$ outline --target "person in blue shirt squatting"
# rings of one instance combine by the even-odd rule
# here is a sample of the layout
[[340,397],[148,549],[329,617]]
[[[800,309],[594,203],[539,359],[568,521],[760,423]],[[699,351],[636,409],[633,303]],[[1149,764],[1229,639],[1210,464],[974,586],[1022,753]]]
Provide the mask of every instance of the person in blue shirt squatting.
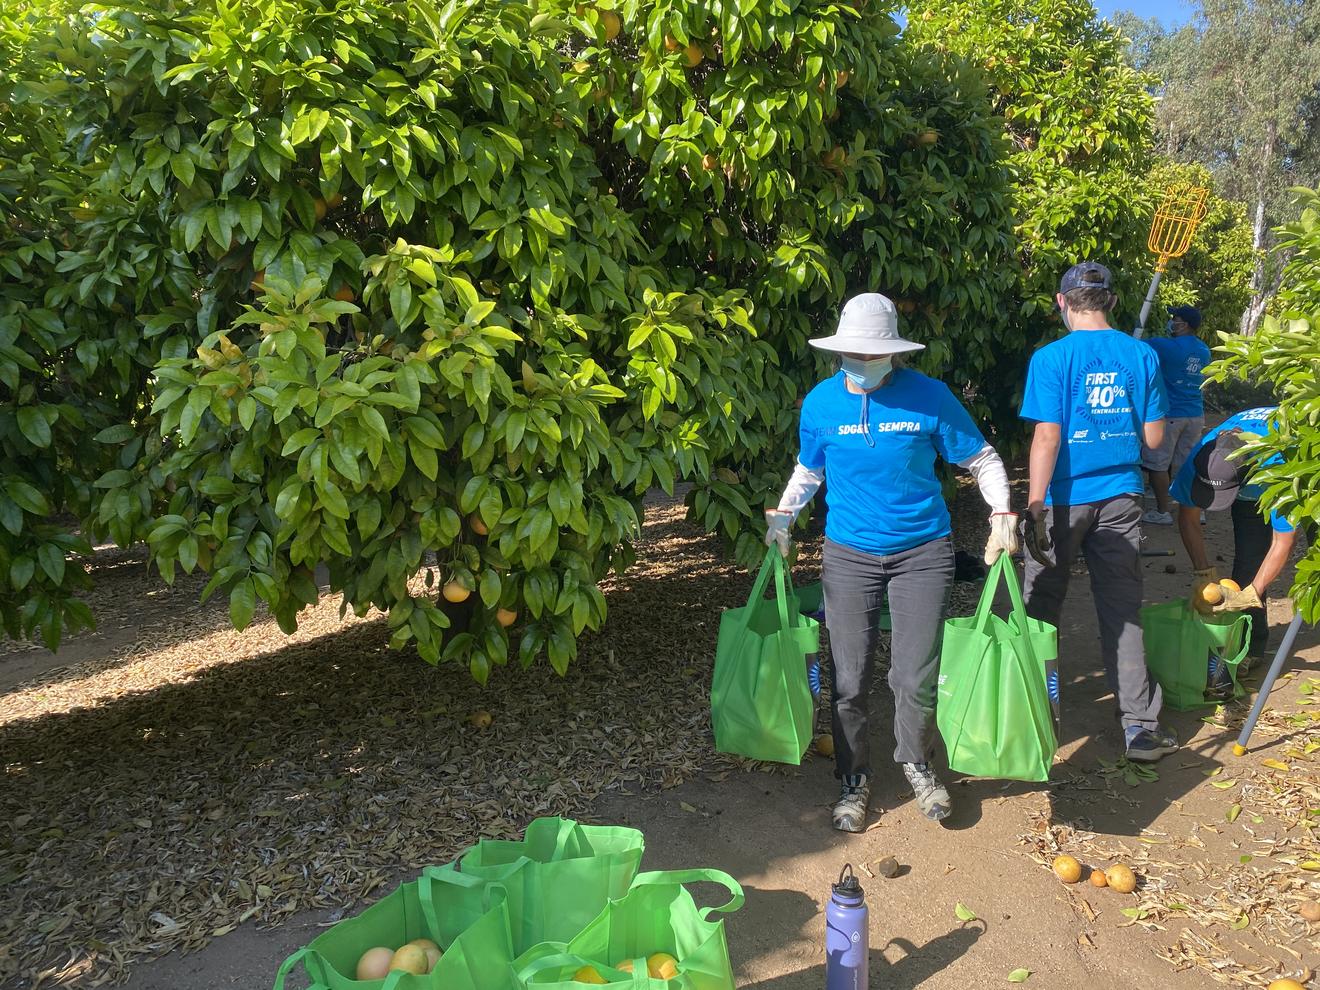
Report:
[[[1204,435],[1175,479],[1172,494],[1179,507],[1179,531],[1194,568],[1193,601],[1205,585],[1219,581],[1218,569],[1209,563],[1200,522],[1200,512],[1230,508],[1234,535],[1234,554],[1231,576],[1242,590],[1228,593],[1214,611],[1244,611],[1252,617],[1249,656],[1262,657],[1268,641],[1267,589],[1285,567],[1296,539],[1295,527],[1277,513],[1262,515],[1258,502],[1264,487],[1248,482],[1256,463],[1235,456],[1245,441],[1244,434],[1265,435],[1273,430],[1272,416],[1278,407],[1270,406],[1241,411]],[[1277,454],[1261,463],[1261,468],[1283,462]]]
[[882,610],[887,593],[892,623],[892,652],[889,681],[895,697],[895,752],[924,816],[939,821],[951,814],[950,795],[931,767],[942,624],[955,566],[950,517],[935,468],[936,457],[971,470],[993,514],[986,563],[1017,550],[1016,515],[1009,512],[1009,489],[1004,465],[947,385],[901,365],[899,355],[925,348],[899,336],[895,305],[881,294],[865,293],[846,301],[834,335],[809,341],[813,346],[840,355],[843,370],[815,386],[801,406],[799,458],[777,508],[767,511],[767,544],[777,543],[786,556],[792,520],[826,482],[827,515],[822,571],[825,614],[832,655],[835,771],[843,786],[831,820],[837,830],[859,833],[865,829],[873,771],[868,744],[868,698]]
[[1147,670],[1139,612],[1143,599],[1140,535],[1142,478],[1140,464],[1142,444],[1157,450],[1162,442],[1166,402],[1156,353],[1141,341],[1110,327],[1109,314],[1117,301],[1110,271],[1096,262],[1082,262],[1063,275],[1056,299],[1069,335],[1038,350],[1030,361],[1021,416],[1035,422],[1029,465],[1028,554],[1025,573],[1026,610],[1032,617],[1057,626],[1068,586],[1071,557],[1084,550],[1099,624],[1101,653],[1109,686],[1116,694],[1129,760],[1152,762],[1178,749],[1176,737],[1158,724],[1163,694]]
[[1195,334],[1202,324],[1201,313],[1191,305],[1170,307],[1169,336],[1147,339],[1147,344],[1154,349],[1158,357],[1169,406],[1163,442],[1159,448],[1143,451],[1143,465],[1150,478],[1157,505],[1143,516],[1143,522],[1158,525],[1173,525],[1169,493],[1170,481],[1179,471],[1204,431],[1203,369],[1211,360],[1210,348]]

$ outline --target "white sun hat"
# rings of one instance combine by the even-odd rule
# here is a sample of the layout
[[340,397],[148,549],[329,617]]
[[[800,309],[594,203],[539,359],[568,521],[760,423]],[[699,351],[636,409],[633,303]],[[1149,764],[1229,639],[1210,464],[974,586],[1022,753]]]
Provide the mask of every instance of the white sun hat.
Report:
[[895,354],[923,350],[925,345],[904,339],[899,334],[897,324],[897,311],[892,301],[879,293],[863,293],[850,298],[842,308],[836,332],[833,336],[808,340],[812,346],[828,351],[872,355]]

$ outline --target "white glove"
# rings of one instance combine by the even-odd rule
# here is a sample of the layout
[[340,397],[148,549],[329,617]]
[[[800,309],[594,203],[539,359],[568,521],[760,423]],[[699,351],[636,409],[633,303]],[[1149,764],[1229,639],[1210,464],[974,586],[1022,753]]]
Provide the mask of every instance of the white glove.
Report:
[[767,546],[778,544],[781,555],[786,558],[789,554],[790,540],[789,529],[794,518],[794,514],[784,510],[776,509],[769,509],[765,512],[767,524],[767,529],[765,540]]
[[1019,551],[1020,545],[1018,534],[1018,514],[1009,512],[991,514],[990,520],[991,528],[985,551],[984,559],[987,566],[993,565],[1002,552],[1011,555]]

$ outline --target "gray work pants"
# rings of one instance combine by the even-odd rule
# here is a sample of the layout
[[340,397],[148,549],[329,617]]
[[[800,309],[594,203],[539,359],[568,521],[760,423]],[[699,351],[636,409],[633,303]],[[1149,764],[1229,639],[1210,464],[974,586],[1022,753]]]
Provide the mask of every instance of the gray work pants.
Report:
[[892,644],[889,683],[895,698],[895,762],[927,763],[932,751],[942,624],[954,573],[954,553],[950,539],[945,537],[893,555],[878,556],[857,551],[827,539],[823,549],[822,582],[832,664],[833,733],[837,776],[870,773],[868,694],[873,674],[880,616],[887,593],[892,623]]
[[1025,573],[1026,608],[1029,616],[1057,626],[1068,588],[1071,561],[1080,549],[1085,553],[1100,633],[1100,648],[1108,685],[1117,697],[1123,727],[1157,728],[1163,694],[1146,667],[1140,612],[1143,601],[1143,575],[1140,551],[1141,503],[1136,495],[1122,495],[1098,503],[1051,506],[1051,537],[1054,543],[1055,567],[1044,567],[1027,554]]

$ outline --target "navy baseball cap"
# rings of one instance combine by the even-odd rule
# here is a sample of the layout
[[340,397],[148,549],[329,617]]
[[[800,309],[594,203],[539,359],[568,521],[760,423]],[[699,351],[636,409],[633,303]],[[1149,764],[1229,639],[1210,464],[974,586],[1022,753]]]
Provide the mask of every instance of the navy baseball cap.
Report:
[[1109,270],[1098,262],[1086,261],[1074,265],[1062,277],[1059,288],[1060,294],[1065,294],[1074,289],[1083,288],[1100,288],[1112,290],[1113,279]]
[[1191,485],[1191,499],[1195,506],[1205,510],[1215,511],[1229,508],[1236,499],[1247,472],[1247,466],[1229,458],[1246,443],[1240,430],[1235,429],[1219,433],[1212,442],[1204,444],[1194,457],[1194,478]]
[[1180,319],[1188,325],[1191,329],[1195,330],[1200,328],[1202,321],[1202,317],[1198,309],[1189,305],[1181,305],[1168,308],[1169,317]]

